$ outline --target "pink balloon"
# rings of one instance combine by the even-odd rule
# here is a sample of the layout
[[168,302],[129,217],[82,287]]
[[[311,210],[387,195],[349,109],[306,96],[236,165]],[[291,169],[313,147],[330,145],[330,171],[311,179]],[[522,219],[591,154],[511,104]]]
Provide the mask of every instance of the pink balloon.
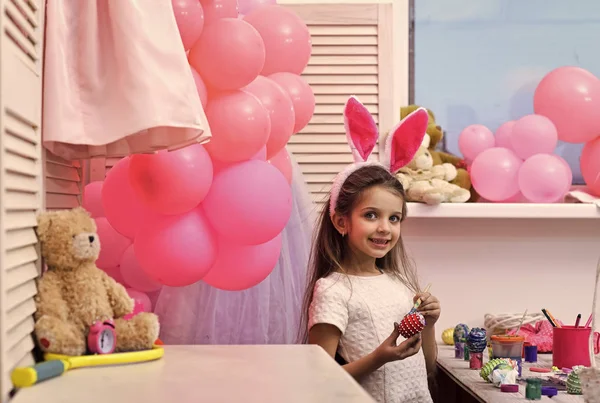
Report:
[[277,263],[280,253],[282,245],[282,235],[280,234],[271,240],[263,244],[250,246],[246,245],[239,245],[232,242],[226,238],[219,238],[219,252],[215,263],[209,272],[202,280],[213,287],[224,290],[233,291],[238,291],[250,288],[260,283],[267,278],[274,268]]
[[459,135],[458,144],[460,151],[466,159],[473,161],[479,154],[485,150],[495,147],[495,139],[493,134],[486,126],[475,124],[466,127]]
[[284,147],[268,161],[271,164],[277,168],[284,176],[289,184],[293,183],[292,182],[292,177],[293,173],[291,160],[288,152]]
[[[215,159],[213,162],[213,169],[214,175],[226,168],[231,166],[237,164],[237,162],[223,162]],[[266,146],[263,146],[256,154],[249,158],[251,160],[267,161],[266,156]]]
[[266,51],[266,58],[261,74],[265,76],[280,72],[287,72],[299,75],[307,65],[311,55],[311,37],[307,26],[299,16],[288,8],[277,5],[265,5],[255,9],[245,16],[244,20],[256,28],[263,39]]
[[127,288],[126,290],[128,294],[134,301],[134,310],[131,316],[135,316],[135,314],[142,312],[152,312],[152,306],[151,301],[147,294],[143,292],[136,290],[132,288]]
[[118,266],[114,266],[116,267],[102,268],[98,268],[102,270],[118,283],[126,287],[128,287],[127,283],[126,283],[121,274],[120,267]]
[[509,121],[504,123],[496,130],[495,135],[495,146],[498,147],[508,148],[511,149],[510,138],[511,133],[516,121]]
[[272,80],[263,76],[258,76],[255,80],[243,89],[243,90],[256,96],[269,113],[271,125],[269,136],[266,146],[268,156],[274,155],[282,149],[287,143],[293,133],[295,121],[295,114],[292,101],[288,94],[276,83]]
[[584,143],[591,140],[600,135],[600,81],[593,74],[579,67],[568,66],[557,68],[546,75],[537,86],[534,95],[534,107],[535,113],[549,118],[555,125],[560,140],[571,143]]
[[134,252],[134,246],[130,245],[123,254],[120,264],[120,269],[122,277],[126,283],[137,290],[145,292],[152,292],[161,288],[161,284],[149,277],[140,266]]
[[173,10],[185,51],[191,48],[201,35],[204,25],[204,13],[199,0],[172,0]]
[[580,164],[582,175],[587,186],[591,192],[600,197],[600,137],[597,138],[585,144],[581,153]]
[[514,196],[519,192],[518,175],[519,170],[522,164],[522,160],[514,154],[514,152],[505,148],[494,147],[485,150],[476,156],[472,164],[470,172],[473,186],[478,193],[486,199],[491,201],[496,202],[508,199]]
[[84,189],[83,196],[82,204],[83,208],[87,210],[93,218],[98,217],[104,217],[104,211],[102,203],[102,199],[101,195],[102,191],[103,181],[95,181],[87,184]]
[[271,5],[276,4],[276,0],[238,0],[239,13],[243,15],[247,14],[253,10],[257,8],[261,7],[265,5]]
[[561,157],[557,155],[553,155],[554,157],[562,163],[567,173],[568,178],[565,184],[564,194],[568,193],[570,190],[573,184],[573,177],[572,170],[570,166],[566,160]]
[[211,159],[202,145],[196,144],[174,151],[151,154],[137,154],[132,156],[129,171],[130,181],[136,195],[144,204],[157,213],[170,215],[188,212],[197,206],[204,198],[208,192],[212,182],[213,170]]
[[284,177],[277,169],[270,164],[260,161],[246,161],[230,167],[218,173],[215,177],[210,191],[203,203],[208,218],[212,226],[220,235],[240,244],[249,245],[256,245],[264,243],[272,239],[282,231],[290,217],[292,205],[291,189]]
[[238,18],[238,7],[237,0],[200,0],[204,12],[205,22],[205,26],[220,19],[227,18]]
[[564,164],[553,155],[549,154],[537,154],[528,158],[522,165],[519,171],[518,177],[518,181],[521,193],[530,201],[536,203],[553,203],[561,201],[564,198],[566,186],[569,180],[569,173],[565,168]]
[[173,287],[179,287],[192,284],[202,279],[214,263],[217,252],[216,241],[203,212],[199,207],[187,213],[174,216],[166,216],[158,217],[148,223],[135,239],[134,246],[135,254],[140,265],[147,275],[162,284]]
[[517,156],[524,160],[536,154],[549,154],[553,152],[557,146],[558,140],[556,128],[550,120],[544,116],[532,114],[523,117],[517,121],[513,127],[510,139],[511,148]]
[[191,68],[193,77],[195,82],[196,88],[200,98],[201,102],[203,108],[206,108],[208,101],[208,93],[207,88],[204,82],[201,77],[196,70],[192,67]]
[[102,268],[109,268],[119,265],[124,252],[131,244],[131,240],[117,232],[111,225],[105,217],[99,217],[95,219],[97,231],[100,242],[101,248],[99,256],[96,262],[97,267]]
[[139,200],[131,187],[129,177],[129,173],[130,157],[125,157],[117,162],[111,169],[106,176],[102,190],[102,202],[106,217],[113,228],[120,233],[132,240],[142,223],[151,213]]
[[315,97],[311,87],[303,78],[298,75],[284,72],[285,73],[277,73],[267,76],[281,86],[291,98],[293,104],[295,115],[295,122],[293,132],[296,133],[300,132],[309,122],[314,114],[315,106]]
[[271,126],[268,111],[254,95],[241,91],[234,91],[219,95],[209,101],[206,111],[206,115],[213,135],[210,142],[204,145],[212,158],[225,162],[234,162],[247,160],[264,147],[268,139]]
[[189,62],[201,75],[206,84],[220,90],[234,90],[239,89],[249,84],[258,76],[264,65],[265,59],[265,46],[261,37],[254,27],[243,20],[232,18],[225,18],[214,21],[206,26],[202,35],[189,52]]

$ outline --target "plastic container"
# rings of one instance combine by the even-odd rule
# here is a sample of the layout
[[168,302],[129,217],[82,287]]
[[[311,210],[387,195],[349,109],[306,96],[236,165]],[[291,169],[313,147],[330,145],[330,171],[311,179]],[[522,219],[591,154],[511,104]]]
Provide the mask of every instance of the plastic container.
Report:
[[589,350],[589,342],[591,334],[591,328],[569,326],[553,327],[553,366],[560,368],[571,368],[577,365],[588,367],[591,366]]
[[515,360],[519,360],[522,358],[523,352],[524,337],[520,336],[504,335],[501,336],[497,335],[491,335],[491,341],[493,358],[509,358]]
[[523,353],[524,337],[511,335],[492,335],[491,339],[493,358],[508,358],[515,361],[518,366],[518,375],[522,376],[522,357]]

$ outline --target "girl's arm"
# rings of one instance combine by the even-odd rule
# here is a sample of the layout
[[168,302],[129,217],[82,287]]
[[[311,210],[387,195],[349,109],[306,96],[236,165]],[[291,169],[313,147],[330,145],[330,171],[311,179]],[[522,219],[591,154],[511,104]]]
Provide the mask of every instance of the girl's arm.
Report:
[[[418,335],[406,340],[399,345],[396,345],[396,341],[399,335],[398,326],[395,324],[393,333],[374,351],[359,359],[344,365],[344,369],[355,379],[358,381],[363,377],[373,372],[388,362],[398,360],[404,359],[417,353],[421,346],[421,340]],[[335,356],[342,332],[336,326],[323,323],[314,325],[309,332],[309,343],[320,345],[333,359]]]
[[435,325],[430,327],[426,327],[422,332],[422,336],[423,340],[422,346],[425,359],[427,372],[428,376],[434,375],[437,367],[437,360],[438,348],[435,336]]

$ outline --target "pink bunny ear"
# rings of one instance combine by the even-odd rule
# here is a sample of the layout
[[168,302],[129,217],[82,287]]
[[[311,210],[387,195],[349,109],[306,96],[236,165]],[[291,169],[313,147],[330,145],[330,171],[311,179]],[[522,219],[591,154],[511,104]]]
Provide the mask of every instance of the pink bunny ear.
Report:
[[384,150],[384,164],[389,168],[390,172],[395,173],[410,162],[422,144],[428,126],[429,116],[425,108],[419,108],[404,118],[390,133],[385,143]]
[[348,99],[345,106],[344,113],[344,122],[348,144],[350,145],[354,158],[355,162],[362,162],[366,161],[376,145],[378,138],[378,131],[377,126],[371,114],[361,102],[353,96]]

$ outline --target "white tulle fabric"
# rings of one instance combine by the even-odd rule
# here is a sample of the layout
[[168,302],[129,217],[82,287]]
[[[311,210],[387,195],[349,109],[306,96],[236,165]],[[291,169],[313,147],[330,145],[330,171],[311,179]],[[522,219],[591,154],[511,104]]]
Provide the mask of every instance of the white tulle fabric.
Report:
[[305,290],[307,268],[313,227],[317,206],[312,202],[308,189],[298,165],[292,160],[294,170],[292,186],[293,196],[293,207],[290,220],[283,231],[283,245],[278,263],[268,278],[255,287],[239,292],[229,292],[216,289],[201,281],[190,286],[178,288],[164,287],[157,299],[155,310],[160,319],[161,327],[160,339],[167,344],[292,344],[297,342],[298,336],[302,301]]

